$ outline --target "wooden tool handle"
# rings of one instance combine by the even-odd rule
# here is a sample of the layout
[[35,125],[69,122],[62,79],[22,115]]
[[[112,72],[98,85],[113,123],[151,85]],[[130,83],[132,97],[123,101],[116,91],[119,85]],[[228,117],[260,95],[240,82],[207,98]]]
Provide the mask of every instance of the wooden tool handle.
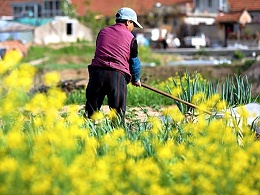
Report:
[[142,83],[141,86],[148,89],[160,94],[175,100],[183,103],[197,109],[202,111],[210,115],[212,115],[212,113],[206,110],[204,110],[195,105],[190,103],[178,98],[173,96],[169,94],[154,88],[144,83]]

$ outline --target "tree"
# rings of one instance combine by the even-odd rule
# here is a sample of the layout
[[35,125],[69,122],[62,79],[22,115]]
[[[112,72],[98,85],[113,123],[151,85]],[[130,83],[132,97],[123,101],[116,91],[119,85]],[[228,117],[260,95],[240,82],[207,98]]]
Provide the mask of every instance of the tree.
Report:
[[61,4],[64,15],[69,16],[71,18],[76,18],[76,10],[74,6],[70,3],[70,0],[61,0]]
[[[109,17],[104,17],[102,14],[95,12],[90,11],[90,9],[86,9],[88,10],[84,16],[77,17],[81,23],[92,29],[93,35],[96,36],[100,30],[106,26],[113,24],[115,22],[114,19],[113,17],[113,19]],[[85,0],[84,2],[86,6],[90,6],[91,4],[91,0]]]

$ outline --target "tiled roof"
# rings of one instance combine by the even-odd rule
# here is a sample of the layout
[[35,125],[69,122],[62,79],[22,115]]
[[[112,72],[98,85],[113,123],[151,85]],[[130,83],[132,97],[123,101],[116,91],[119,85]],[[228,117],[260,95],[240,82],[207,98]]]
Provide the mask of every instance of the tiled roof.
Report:
[[0,42],[0,47],[8,48],[7,49],[7,50],[18,49],[24,56],[27,53],[28,49],[29,46],[22,43],[21,41],[17,40],[9,40],[11,41]]
[[122,7],[129,7],[135,10],[138,15],[144,15],[148,13],[153,7],[156,3],[160,2],[163,5],[167,5],[182,4],[189,3],[193,6],[193,0],[159,0],[161,1],[155,0],[115,0],[111,1],[103,0],[95,0],[91,1],[90,5],[87,5],[83,3],[85,1],[81,0],[71,0],[72,3],[76,6],[77,12],[81,16],[86,14],[87,10],[89,10],[93,12],[99,13],[105,16],[114,16],[118,9]]
[[231,10],[231,12],[242,11],[245,9],[249,11],[255,11],[259,10],[259,1],[257,0],[228,0]]
[[217,22],[238,22],[239,19],[241,15],[241,12],[233,12],[235,13],[231,13],[219,14],[216,19]]
[[216,21],[219,22],[238,22],[240,17],[242,14],[244,10],[251,11],[259,11],[259,1],[255,0],[228,0],[230,8],[230,12],[228,13],[221,13],[217,16]]

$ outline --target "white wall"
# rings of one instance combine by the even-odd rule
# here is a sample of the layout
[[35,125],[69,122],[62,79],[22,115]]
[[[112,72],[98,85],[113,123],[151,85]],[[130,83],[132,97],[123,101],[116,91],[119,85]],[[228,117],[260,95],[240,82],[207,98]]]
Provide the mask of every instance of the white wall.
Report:
[[[79,40],[93,41],[93,38],[92,31],[88,28],[78,22],[78,20],[74,19],[70,19],[66,17],[62,18],[59,18],[52,21],[42,26],[36,28],[34,34],[34,43],[38,44],[42,44],[46,45],[51,43],[70,42],[75,42]],[[68,24],[71,24],[71,34],[67,33],[68,28]]]

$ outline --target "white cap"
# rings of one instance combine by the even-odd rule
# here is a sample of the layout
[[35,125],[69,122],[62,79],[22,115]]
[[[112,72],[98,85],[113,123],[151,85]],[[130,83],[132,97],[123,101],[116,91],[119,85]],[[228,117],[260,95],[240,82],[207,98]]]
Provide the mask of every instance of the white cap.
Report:
[[135,27],[142,28],[143,28],[139,23],[137,20],[137,16],[136,12],[132,9],[127,7],[122,7],[124,8],[119,9],[116,15],[116,19],[129,20],[133,21],[135,23]]

